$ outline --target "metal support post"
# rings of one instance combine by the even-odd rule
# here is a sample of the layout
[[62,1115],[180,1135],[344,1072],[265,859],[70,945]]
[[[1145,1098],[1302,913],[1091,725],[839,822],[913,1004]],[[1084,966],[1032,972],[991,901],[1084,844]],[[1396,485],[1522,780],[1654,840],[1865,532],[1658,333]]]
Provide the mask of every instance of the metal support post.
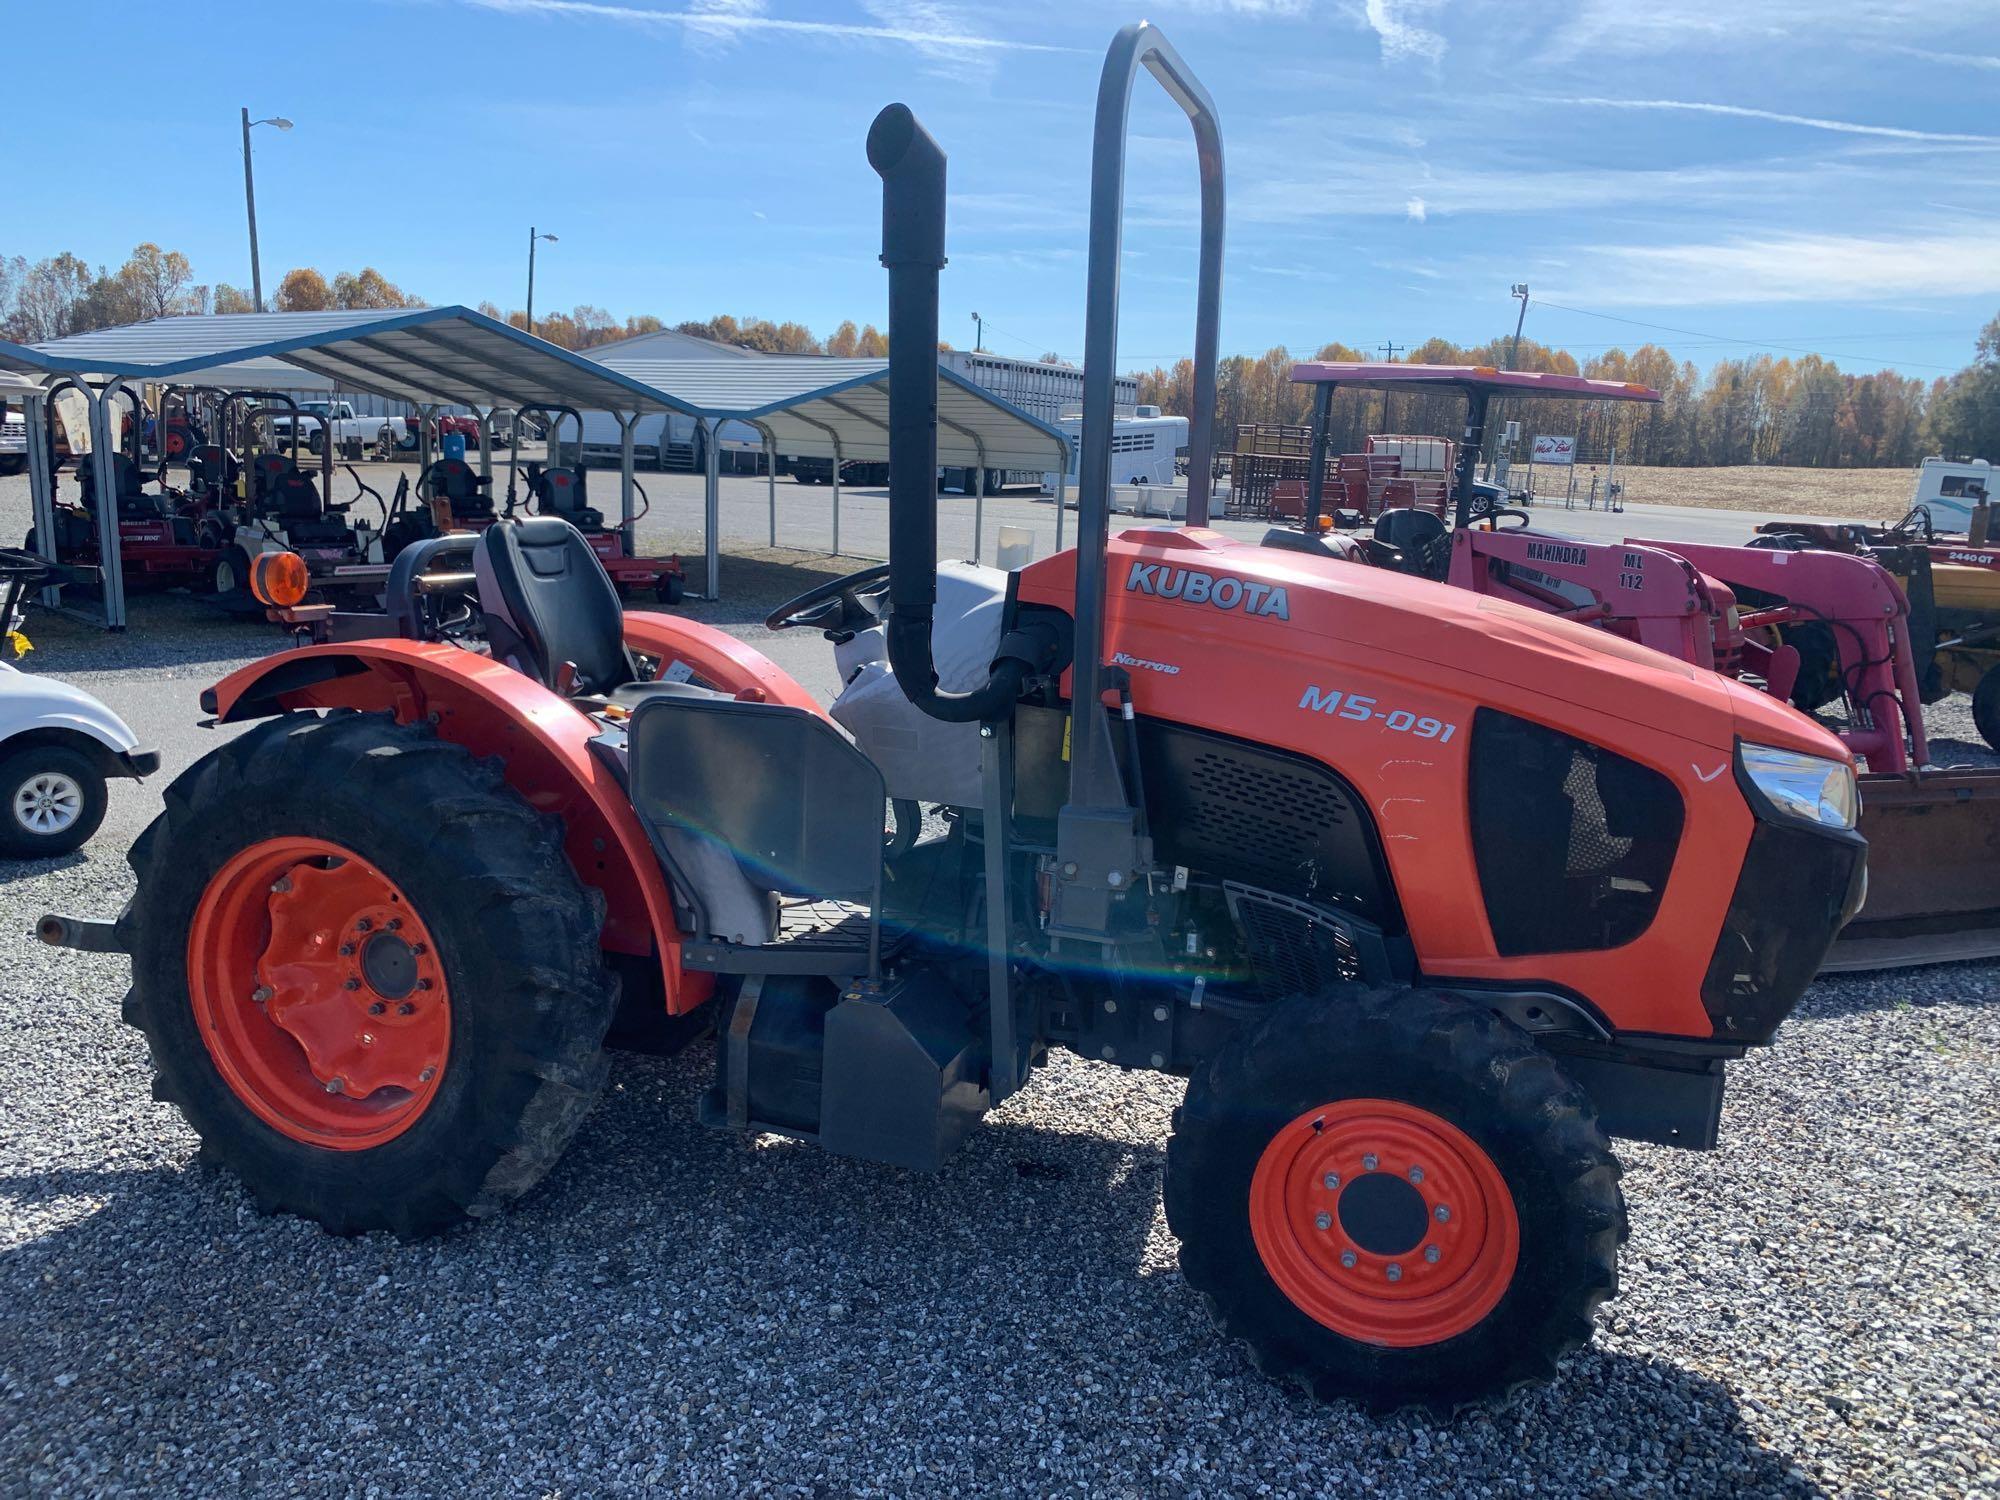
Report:
[[712,601],[720,598],[719,487],[720,480],[719,447],[717,439],[718,421],[705,417],[702,421],[705,438],[705,535],[707,571],[707,598]]
[[[634,412],[629,415],[622,413],[613,413],[619,424],[621,439],[621,532],[627,556],[637,556],[636,523],[634,508],[636,463],[635,458],[635,429],[640,413]],[[579,447],[581,451],[581,435],[579,431]]]
[[93,441],[95,490],[104,624],[108,630],[123,631],[127,625],[115,469],[109,458],[120,450],[114,397],[124,389],[122,381],[111,380],[101,392],[89,393]]
[[838,432],[834,429],[831,433],[834,452],[832,471],[832,524],[831,555],[836,557],[840,555],[841,477],[841,470],[843,461],[842,446]]
[[1020,1086],[1010,978],[1011,939],[1008,919],[1007,856],[1009,837],[1008,801],[1012,784],[1012,715],[980,727],[984,812],[982,816],[991,1061],[990,1104],[997,1105]]
[[[48,396],[39,389],[26,404],[27,453],[32,514],[39,556],[53,565],[57,560],[55,525],[55,485],[52,459],[53,445],[48,413]],[[60,601],[60,588],[52,584],[40,591],[43,607],[57,608]]]

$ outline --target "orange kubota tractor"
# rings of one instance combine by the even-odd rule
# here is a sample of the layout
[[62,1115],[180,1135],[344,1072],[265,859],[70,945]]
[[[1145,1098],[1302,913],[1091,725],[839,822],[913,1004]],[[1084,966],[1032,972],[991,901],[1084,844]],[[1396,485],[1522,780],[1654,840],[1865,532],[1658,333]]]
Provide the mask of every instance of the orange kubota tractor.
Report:
[[[1703,1148],[1716,1139],[1725,1061],[1772,1040],[1863,888],[1852,761],[1838,740],[1771,698],[1592,629],[1430,582],[1226,537],[1206,527],[1223,217],[1221,140],[1209,96],[1155,29],[1121,31],[1103,71],[1094,156],[1080,545],[1015,573],[935,561],[937,275],[944,262],[945,157],[904,106],[885,108],[870,130],[891,294],[891,560],[793,599],[769,623],[825,632],[845,685],[829,711],[756,650],[690,619],[626,612],[582,536],[553,516],[418,543],[399,557],[382,637],[298,649],[233,673],[203,695],[215,719],[255,725],[181,774],[132,854],[138,892],[116,924],[47,917],[49,941],[131,952],[129,1019],[148,1036],[159,1089],[267,1208],[309,1215],[336,1232],[432,1233],[500,1208],[548,1172],[605,1078],[605,1035],[622,1003],[668,1019],[713,1016],[719,1040],[707,1121],[914,1169],[936,1168],[1053,1048],[1190,1080],[1167,1153],[1166,1208],[1186,1276],[1264,1367],[1324,1395],[1447,1406],[1549,1375],[1614,1290],[1627,1217],[1608,1135]],[[1125,117],[1142,66],[1191,117],[1204,181],[1188,525],[1107,532]],[[889,802],[928,804],[933,837],[884,839]]]

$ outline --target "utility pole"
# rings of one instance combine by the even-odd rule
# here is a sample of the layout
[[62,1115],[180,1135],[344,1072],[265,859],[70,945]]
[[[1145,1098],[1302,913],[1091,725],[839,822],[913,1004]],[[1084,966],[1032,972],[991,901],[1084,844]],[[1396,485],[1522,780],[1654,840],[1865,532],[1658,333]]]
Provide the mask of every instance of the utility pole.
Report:
[[242,144],[253,286],[253,305],[258,313],[265,311],[261,288],[261,276],[254,195],[254,183],[250,132],[254,125],[271,125],[282,131],[290,131],[293,123],[288,119],[276,117],[251,121],[246,107],[241,107]]
[[[1407,352],[1407,346],[1403,346],[1388,340],[1376,347],[1385,354],[1387,362],[1396,363],[1395,355],[1400,352]],[[1383,402],[1381,424],[1385,433],[1394,431],[1390,421],[1391,401],[1390,394],[1386,389],[1383,393]]]
[[1518,349],[1529,301],[1529,286],[1525,283],[1516,283],[1511,287],[1510,294],[1521,302],[1507,364],[1509,370],[1516,368]]
[[[1518,349],[1529,301],[1529,286],[1525,283],[1514,283],[1510,289],[1510,295],[1518,299],[1520,303],[1516,326],[1510,346],[1506,367],[1510,371],[1518,367]],[[1494,420],[1490,410],[1486,428],[1487,440],[1494,445],[1486,456],[1486,471],[1489,478],[1493,475],[1498,444],[1504,440],[1505,424]]]
[[975,353],[983,352],[983,319],[978,312],[974,311],[971,315],[976,326]]
[[537,241],[557,242],[558,237],[552,233],[538,234],[535,227],[531,225],[529,240],[528,275],[525,315],[526,331],[532,337],[534,333],[533,315],[534,276]]

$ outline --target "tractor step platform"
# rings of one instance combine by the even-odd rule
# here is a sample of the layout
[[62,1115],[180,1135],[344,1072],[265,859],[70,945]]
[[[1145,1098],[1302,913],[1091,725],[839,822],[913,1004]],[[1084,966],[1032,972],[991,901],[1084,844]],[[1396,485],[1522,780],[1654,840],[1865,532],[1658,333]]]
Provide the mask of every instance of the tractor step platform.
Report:
[[[682,949],[682,963],[689,968],[715,972],[753,974],[813,974],[844,977],[868,972],[870,916],[867,906],[838,900],[787,900],[780,905],[777,933],[769,944],[755,945],[691,940]],[[901,935],[884,932],[882,945],[885,956],[894,951]]]

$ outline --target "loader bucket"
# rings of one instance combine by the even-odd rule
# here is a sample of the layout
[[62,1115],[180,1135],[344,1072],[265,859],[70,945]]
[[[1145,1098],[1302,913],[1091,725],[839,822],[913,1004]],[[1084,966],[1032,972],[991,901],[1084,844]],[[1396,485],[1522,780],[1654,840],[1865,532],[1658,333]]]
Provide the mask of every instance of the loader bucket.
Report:
[[1861,971],[2000,956],[2000,768],[1945,770],[1862,776],[1860,828],[1868,843],[1866,901],[1829,953],[1821,972]]

